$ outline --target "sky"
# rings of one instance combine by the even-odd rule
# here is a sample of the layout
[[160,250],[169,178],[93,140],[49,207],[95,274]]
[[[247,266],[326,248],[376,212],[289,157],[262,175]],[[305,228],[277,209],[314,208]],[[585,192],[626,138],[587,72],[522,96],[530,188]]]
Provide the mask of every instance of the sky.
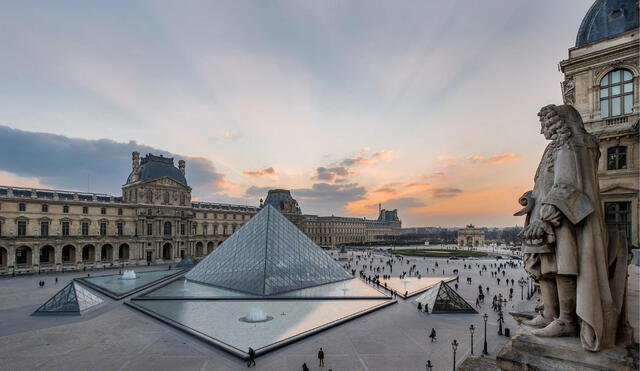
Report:
[[0,2],[0,184],[118,194],[131,169],[131,151],[160,154],[186,160],[187,178],[195,200],[256,205],[271,188],[290,188],[305,214],[377,217],[378,203],[385,209],[398,209],[404,226],[522,226],[523,219],[511,215],[520,208],[516,199],[533,185],[533,175],[546,143],[539,131],[537,112],[544,104],[562,104],[558,63],[566,57],[591,0],[339,1],[80,1],[30,1]]

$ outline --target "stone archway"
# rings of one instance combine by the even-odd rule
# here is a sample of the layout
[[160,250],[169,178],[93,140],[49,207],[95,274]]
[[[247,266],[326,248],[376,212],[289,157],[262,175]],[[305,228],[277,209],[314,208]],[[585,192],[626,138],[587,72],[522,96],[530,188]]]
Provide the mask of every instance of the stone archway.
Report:
[[169,243],[165,243],[162,248],[162,259],[164,260],[168,260],[172,259],[173,253],[172,255],[173,250],[172,245]]
[[94,246],[89,244],[90,245],[85,245],[82,249],[82,261],[86,263],[90,263],[95,262],[96,258],[96,254],[95,256],[96,251]]
[[65,245],[62,249],[62,263],[65,264],[75,263],[76,259],[76,251],[75,246],[68,244],[70,245]]
[[214,243],[211,241],[209,241],[207,245],[207,254],[211,253],[214,249]]
[[466,241],[466,246],[469,247],[473,247],[473,237],[471,236],[467,236]]
[[39,264],[42,265],[53,265],[55,262],[55,251],[54,247],[49,245],[46,245],[40,248]]
[[199,257],[203,256],[203,243],[201,242],[197,242],[196,245],[195,252],[195,256],[197,257]]
[[7,262],[8,257],[8,253],[7,249],[1,246],[0,247],[0,268],[6,268],[8,264],[8,260]]
[[33,262],[32,257],[32,251],[31,247],[24,245],[17,248],[16,247],[15,254],[15,260],[16,266],[23,266],[32,265]]
[[129,260],[130,258],[130,249],[128,244],[124,243],[125,244],[121,244],[118,249],[118,260]]
[[101,260],[104,261],[113,261],[113,249],[112,245],[108,244],[106,244],[102,246],[101,251]]

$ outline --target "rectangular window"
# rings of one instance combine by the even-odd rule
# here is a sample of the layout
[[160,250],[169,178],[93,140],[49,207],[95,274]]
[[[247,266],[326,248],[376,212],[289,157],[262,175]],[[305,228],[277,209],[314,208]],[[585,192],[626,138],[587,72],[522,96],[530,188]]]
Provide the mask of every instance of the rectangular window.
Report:
[[26,204],[24,203],[19,203],[19,211],[21,212],[25,212],[26,210]]
[[620,97],[616,97],[616,98],[611,99],[611,116],[617,116],[621,114],[621,99]]
[[42,205],[42,212],[48,212],[48,206],[49,205],[46,204]]
[[148,223],[147,226],[147,235],[153,235],[153,225],[152,223]]
[[631,114],[633,110],[633,95],[631,94],[624,96],[624,114]]
[[185,235],[186,231],[185,224],[180,224],[180,233],[181,235]]
[[81,225],[81,232],[83,236],[88,236],[89,234],[89,223],[87,222],[83,222]]
[[18,221],[18,236],[26,236],[26,221]]
[[103,222],[101,223],[100,224],[100,236],[106,236],[107,234],[107,223]]
[[208,215],[206,212],[203,214],[204,218],[207,218],[208,216]]
[[64,221],[63,223],[62,221],[62,235],[65,236],[69,236],[70,229],[69,226],[70,226],[68,221]]
[[117,234],[118,236],[122,236],[123,234],[123,224],[124,223],[121,222],[117,223]]
[[601,118],[605,118],[609,117],[609,101],[607,100],[603,100],[600,102],[600,106]]
[[41,224],[41,236],[49,236],[49,222],[47,221],[42,221]]
[[611,228],[624,231],[628,241],[631,241],[632,235],[632,227],[631,202],[605,202],[604,206],[605,210],[605,221],[607,228]]
[[84,214],[88,214],[88,207],[84,206],[83,205],[82,212]]
[[102,207],[101,210],[101,215],[106,215],[107,211],[108,210],[104,207]]
[[63,213],[69,213],[69,206],[65,205],[63,207]]
[[117,214],[120,216],[124,215],[123,214],[123,209],[121,208],[119,208]]

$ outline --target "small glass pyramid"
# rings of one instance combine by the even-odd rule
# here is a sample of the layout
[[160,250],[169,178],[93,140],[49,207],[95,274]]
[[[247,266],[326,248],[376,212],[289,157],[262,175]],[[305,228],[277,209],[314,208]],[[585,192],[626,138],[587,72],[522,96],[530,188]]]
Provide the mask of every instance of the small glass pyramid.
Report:
[[428,308],[431,313],[450,313],[455,312],[478,313],[472,306],[444,281],[440,281],[440,282],[420,296],[414,301],[420,303],[424,306],[428,304]]
[[260,212],[193,268],[185,277],[189,280],[258,295],[267,296],[343,280],[352,279],[351,275],[329,256],[299,229],[271,205],[266,205]]
[[91,307],[99,304],[104,301],[74,281],[72,281],[35,311],[34,315],[53,314],[77,314]]

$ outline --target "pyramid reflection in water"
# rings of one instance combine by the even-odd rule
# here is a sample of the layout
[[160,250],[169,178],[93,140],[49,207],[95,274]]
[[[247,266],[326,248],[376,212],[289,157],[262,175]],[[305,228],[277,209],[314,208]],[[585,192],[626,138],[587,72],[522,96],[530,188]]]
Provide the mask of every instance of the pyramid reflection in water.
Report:
[[189,280],[262,296],[272,295],[343,280],[352,279],[351,275],[329,256],[292,223],[272,206],[267,205],[247,223],[191,270],[185,277]]

